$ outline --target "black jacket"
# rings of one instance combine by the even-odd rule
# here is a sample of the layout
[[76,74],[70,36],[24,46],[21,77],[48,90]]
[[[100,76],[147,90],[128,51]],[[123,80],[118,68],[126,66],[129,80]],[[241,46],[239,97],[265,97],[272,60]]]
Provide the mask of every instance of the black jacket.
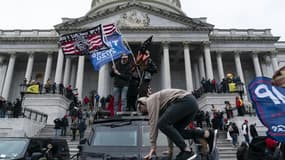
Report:
[[116,63],[116,67],[117,69],[120,73],[120,75],[115,74],[113,70],[112,70],[110,74],[112,78],[113,76],[114,78],[114,87],[124,87],[129,85],[129,83],[131,76],[131,67],[129,63],[123,64],[119,61],[120,62]]

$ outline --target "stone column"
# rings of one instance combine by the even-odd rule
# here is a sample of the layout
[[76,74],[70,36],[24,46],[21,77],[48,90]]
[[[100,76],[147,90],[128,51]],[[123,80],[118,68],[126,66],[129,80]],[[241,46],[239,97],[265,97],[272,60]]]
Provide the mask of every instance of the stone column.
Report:
[[163,42],[163,54],[162,65],[164,69],[163,68],[162,76],[162,80],[163,84],[162,89],[171,88],[171,77],[170,70],[169,53],[169,46],[168,42]]
[[29,83],[29,81],[30,81],[32,77],[31,78],[32,74],[33,67],[34,61],[34,53],[29,53],[28,61],[26,69],[25,77]]
[[78,91],[78,100],[82,101],[83,97],[83,88],[84,72],[84,65],[85,57],[83,56],[79,56],[78,61],[77,77],[76,80],[76,87]]
[[218,67],[219,79],[220,83],[223,79],[224,77],[225,79],[223,66],[222,59],[222,54],[219,52],[217,52],[217,63]]
[[213,71],[211,59],[210,48],[210,43],[208,42],[204,42],[204,52],[206,68],[206,73],[207,79],[208,79],[212,80],[213,78]]
[[276,52],[272,52],[271,55],[272,66],[273,68],[273,72],[277,71],[279,68],[278,62],[276,56]]
[[107,97],[108,93],[110,88],[109,87],[110,85],[108,80],[110,75],[109,76],[109,71],[110,69],[109,64],[106,64],[102,66],[99,71],[98,83],[98,87],[97,91],[98,93],[102,98],[102,96]]
[[61,83],[62,83],[62,73],[63,63],[64,57],[61,47],[58,52],[58,55],[56,69],[55,78],[54,82],[56,82],[57,86]]
[[5,82],[3,87],[2,96],[6,99],[8,99],[10,88],[12,80],[14,69],[15,62],[16,58],[16,53],[12,53],[10,56],[7,72],[5,79]]
[[199,67],[200,79],[201,81],[203,77],[204,78],[206,79],[205,70],[204,65],[205,67],[204,63],[204,59],[202,54],[200,54],[199,57]]
[[51,77],[52,62],[53,58],[53,54],[52,53],[48,53],[47,56],[46,64],[45,71],[44,79],[43,84],[46,84],[47,80],[51,78],[50,75]]
[[2,92],[5,79],[7,67],[7,64],[4,63],[4,56],[0,56],[0,95],[2,95]]
[[234,59],[235,57],[235,62],[237,74],[237,76],[239,76],[243,84],[244,82],[245,84],[243,73],[240,59],[240,55],[239,52],[235,52]]
[[252,58],[254,66],[256,76],[262,76],[260,65],[257,53],[255,51],[252,55]]
[[75,88],[76,77],[76,73],[77,67],[76,63],[72,61],[71,76],[70,81],[71,79],[70,83],[73,89],[74,88]]
[[197,89],[200,88],[200,83],[199,74],[199,70],[198,63],[194,63],[193,67],[194,69],[194,73],[195,77],[194,75],[195,81],[195,88],[193,89]]
[[190,51],[188,42],[184,42],[184,55],[185,67],[186,83],[186,87],[187,91],[193,91],[193,83],[192,76],[191,61]]
[[71,62],[71,58],[70,57],[66,57],[65,69],[64,73],[63,84],[66,88],[67,86],[70,82],[70,76]]

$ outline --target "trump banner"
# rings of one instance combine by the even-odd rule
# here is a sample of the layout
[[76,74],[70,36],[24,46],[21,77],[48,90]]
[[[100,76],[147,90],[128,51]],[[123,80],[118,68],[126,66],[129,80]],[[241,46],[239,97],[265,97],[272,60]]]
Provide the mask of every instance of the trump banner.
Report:
[[64,55],[90,55],[92,51],[93,52],[98,51],[109,49],[104,40],[102,26],[101,24],[99,25],[94,27],[90,29],[82,31],[83,32],[68,33],[70,34],[61,35],[60,38],[59,43],[63,51]]
[[109,36],[107,36],[107,42],[110,48],[110,49],[98,52],[93,53],[91,56],[91,61],[95,70],[98,71],[99,71],[100,67],[105,64],[113,60],[120,58],[120,57],[122,53],[131,54],[131,51],[126,48],[123,42],[122,37],[118,32],[113,32],[113,34]]
[[39,94],[40,93],[39,90],[39,84],[31,84],[33,85],[29,85],[26,90],[26,93]]
[[258,117],[265,127],[266,126],[268,129],[267,134],[276,140],[280,142],[285,142],[285,89],[277,86],[273,86],[272,83],[272,79],[267,77],[258,77],[252,81],[248,86],[249,93],[252,101],[257,113]]

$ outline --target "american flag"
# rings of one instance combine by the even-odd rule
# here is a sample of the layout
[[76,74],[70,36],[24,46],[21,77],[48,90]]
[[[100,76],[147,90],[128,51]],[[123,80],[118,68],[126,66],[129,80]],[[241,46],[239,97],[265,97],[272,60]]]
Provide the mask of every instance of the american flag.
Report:
[[116,27],[114,23],[110,24],[103,25],[103,28],[104,36],[109,36],[116,32]]
[[67,34],[60,36],[60,38],[59,42],[65,55],[87,55],[91,54],[91,52],[104,50],[109,49],[104,40],[103,35],[102,28],[101,24],[93,28],[80,32],[73,33]]

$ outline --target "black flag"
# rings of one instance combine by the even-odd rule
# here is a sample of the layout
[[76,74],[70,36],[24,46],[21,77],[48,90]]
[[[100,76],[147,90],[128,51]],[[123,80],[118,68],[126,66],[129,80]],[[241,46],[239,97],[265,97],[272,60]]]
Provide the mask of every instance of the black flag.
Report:
[[144,41],[140,49],[141,52],[145,52],[150,45],[151,44],[153,35],[151,36],[146,40]]

